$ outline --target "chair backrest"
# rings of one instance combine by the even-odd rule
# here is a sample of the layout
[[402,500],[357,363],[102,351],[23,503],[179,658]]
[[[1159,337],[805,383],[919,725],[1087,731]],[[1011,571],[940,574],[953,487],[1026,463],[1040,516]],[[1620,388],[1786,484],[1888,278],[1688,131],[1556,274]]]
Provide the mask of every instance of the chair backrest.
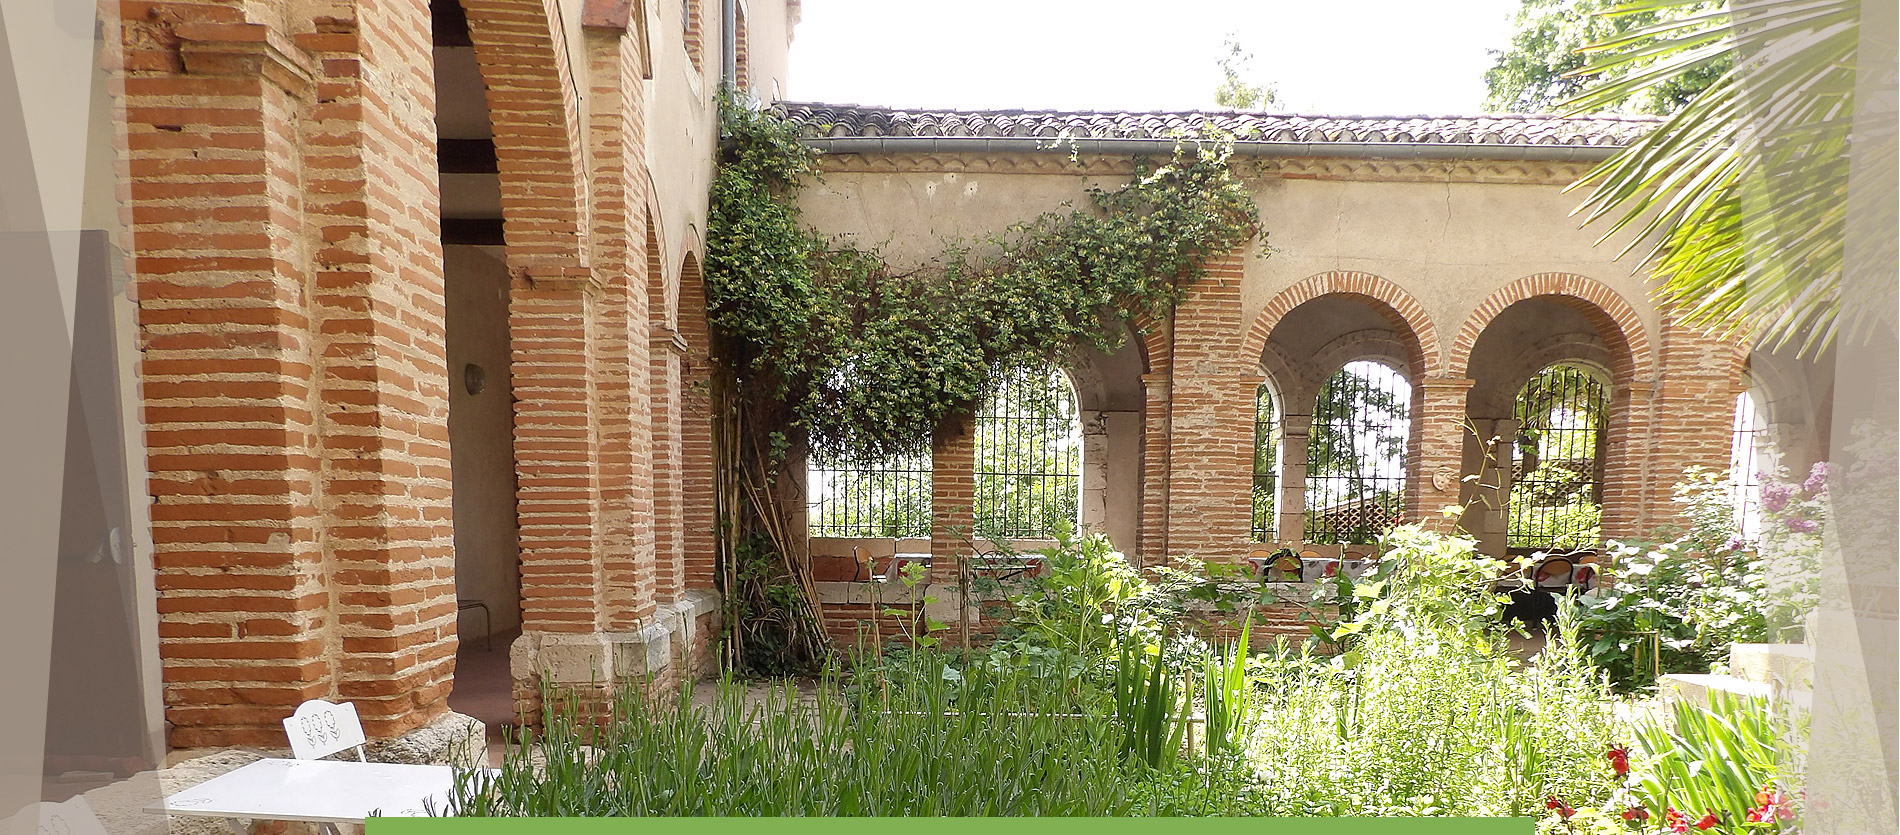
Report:
[[1563,557],[1553,557],[1548,559],[1537,568],[1534,577],[1534,584],[1541,588],[1548,587],[1560,587],[1569,585],[1575,569],[1572,561]]
[[319,759],[355,747],[359,761],[365,759],[363,748],[367,741],[353,703],[334,704],[323,700],[309,700],[299,706],[293,715],[282,721],[295,759]]

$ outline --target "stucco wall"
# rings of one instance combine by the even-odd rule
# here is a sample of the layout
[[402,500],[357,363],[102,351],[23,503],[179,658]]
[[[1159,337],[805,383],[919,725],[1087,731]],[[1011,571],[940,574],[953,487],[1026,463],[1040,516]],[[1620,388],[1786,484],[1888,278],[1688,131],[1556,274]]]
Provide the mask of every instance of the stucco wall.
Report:
[[[1307,277],[1333,270],[1365,272],[1386,278],[1417,298],[1448,343],[1487,295],[1518,279],[1543,271],[1585,275],[1612,287],[1635,308],[1651,334],[1660,327],[1660,316],[1646,302],[1645,274],[1614,258],[1617,248],[1593,246],[1598,230],[1583,230],[1569,214],[1582,198],[1556,183],[1450,182],[1290,179],[1267,176],[1250,181],[1267,233],[1268,258],[1246,257],[1242,293],[1242,321],[1252,322],[1276,294]],[[837,238],[876,248],[892,263],[907,266],[930,260],[949,239],[973,239],[998,232],[1010,223],[1085,202],[1088,186],[1112,188],[1127,181],[1125,175],[1007,171],[980,171],[953,159],[950,171],[833,171],[801,194],[800,205],[812,227]]]
[[[515,477],[506,266],[499,256],[477,247],[451,246],[444,248],[450,412],[449,417],[454,516],[456,597],[483,601],[488,607],[496,633],[520,625],[520,585],[516,534]],[[465,641],[477,639],[484,625],[478,610],[458,614],[458,631]],[[486,386],[478,393],[469,393],[465,371],[470,364],[481,367]]]

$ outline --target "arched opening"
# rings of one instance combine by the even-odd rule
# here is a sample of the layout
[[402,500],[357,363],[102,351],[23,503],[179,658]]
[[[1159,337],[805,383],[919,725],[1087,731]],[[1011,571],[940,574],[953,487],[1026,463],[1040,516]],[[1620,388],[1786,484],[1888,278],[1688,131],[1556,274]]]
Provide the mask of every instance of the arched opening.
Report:
[[1482,553],[1501,557],[1515,552],[1594,550],[1615,529],[1629,529],[1640,510],[1640,491],[1626,482],[1620,492],[1611,481],[1620,455],[1626,455],[1627,394],[1635,359],[1629,350],[1630,339],[1601,308],[1582,298],[1549,294],[1522,299],[1504,308],[1483,325],[1471,343],[1466,375],[1473,381],[1465,402],[1468,425],[1463,463],[1461,527],[1476,540]]
[[508,650],[523,622],[517,510],[512,359],[509,314],[509,276],[504,245],[500,178],[484,82],[462,6],[453,0],[432,1],[447,361],[449,372],[449,421],[458,635],[460,639],[450,708],[481,720],[493,729],[516,720]]
[[1595,548],[1601,538],[1600,520],[1604,454],[1610,407],[1607,385],[1600,378],[1601,372],[1575,364],[1561,363],[1547,366],[1526,382],[1517,395],[1513,416],[1516,425],[1515,442],[1510,446],[1511,468],[1506,546],[1511,553]]
[[1410,430],[1411,384],[1399,370],[1377,362],[1361,360],[1345,364],[1325,381],[1316,397],[1309,431],[1305,479],[1305,520],[1301,539],[1318,544],[1368,544],[1403,519],[1406,451]]
[[1271,385],[1263,382],[1256,391],[1255,406],[1253,472],[1251,496],[1251,535],[1255,542],[1268,542],[1276,539],[1278,526],[1276,517],[1281,435],[1280,414]]
[[975,487],[974,522],[976,534],[994,540],[1050,539],[1063,527],[1073,530],[1080,524],[1082,430],[1075,387],[1066,373],[1053,365],[1041,364],[1005,370],[993,394],[976,411],[974,423],[975,447],[974,470]]
[[[1283,291],[1268,307],[1255,333],[1263,332],[1259,369],[1268,378],[1274,413],[1263,437],[1262,414],[1256,397],[1253,506],[1253,540],[1317,545],[1320,554],[1345,553],[1343,546],[1372,545],[1383,531],[1404,518],[1417,466],[1410,456],[1415,381],[1430,375],[1436,353],[1435,334],[1410,297],[1376,276],[1344,272],[1319,276]],[[1272,456],[1272,468],[1263,469],[1263,454]],[[1266,318],[1284,305],[1286,312]]]

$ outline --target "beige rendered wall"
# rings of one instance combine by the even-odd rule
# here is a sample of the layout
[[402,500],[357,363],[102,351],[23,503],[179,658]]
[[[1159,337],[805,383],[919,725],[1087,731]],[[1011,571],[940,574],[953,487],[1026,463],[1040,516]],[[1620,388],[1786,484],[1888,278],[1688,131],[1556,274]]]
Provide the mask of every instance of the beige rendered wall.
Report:
[[[1518,279],[1541,272],[1570,272],[1587,276],[1612,287],[1637,310],[1651,335],[1661,326],[1658,315],[1647,302],[1646,276],[1614,258],[1617,248],[1592,246],[1597,230],[1581,230],[1569,214],[1582,197],[1555,184],[1346,181],[1264,177],[1250,181],[1268,233],[1269,258],[1246,258],[1241,317],[1250,324],[1274,295],[1304,278],[1332,270],[1367,272],[1388,279],[1417,298],[1434,322],[1445,348],[1477,306],[1490,293]],[[1090,185],[1112,188],[1126,181],[1126,176],[976,171],[960,164],[950,171],[832,171],[799,198],[808,223],[823,233],[877,249],[896,265],[915,265],[936,256],[947,239],[980,237],[1070,202],[1081,204]]]
[[[499,255],[478,247],[450,246],[444,248],[450,413],[449,422],[454,512],[456,597],[483,601],[489,609],[493,628],[497,633],[520,625],[519,551],[516,536],[515,478],[508,314],[508,272]],[[479,636],[484,625],[478,610],[458,613],[458,632],[467,641]],[[478,394],[469,392],[465,371],[470,364],[481,367],[486,385]]]

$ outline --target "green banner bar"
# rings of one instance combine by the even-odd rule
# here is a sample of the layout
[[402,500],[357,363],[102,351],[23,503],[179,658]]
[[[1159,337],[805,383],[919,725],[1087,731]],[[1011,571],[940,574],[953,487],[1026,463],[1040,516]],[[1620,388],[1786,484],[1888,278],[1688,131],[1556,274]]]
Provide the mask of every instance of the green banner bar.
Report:
[[754,818],[374,818],[367,822],[366,835],[522,835],[526,833],[557,835],[659,835],[836,835],[1002,835],[1153,835],[1159,826],[1170,832],[1190,832],[1202,835],[1258,835],[1271,832],[1298,835],[1531,835],[1536,823],[1530,818],[898,818],[776,818],[765,824]]

